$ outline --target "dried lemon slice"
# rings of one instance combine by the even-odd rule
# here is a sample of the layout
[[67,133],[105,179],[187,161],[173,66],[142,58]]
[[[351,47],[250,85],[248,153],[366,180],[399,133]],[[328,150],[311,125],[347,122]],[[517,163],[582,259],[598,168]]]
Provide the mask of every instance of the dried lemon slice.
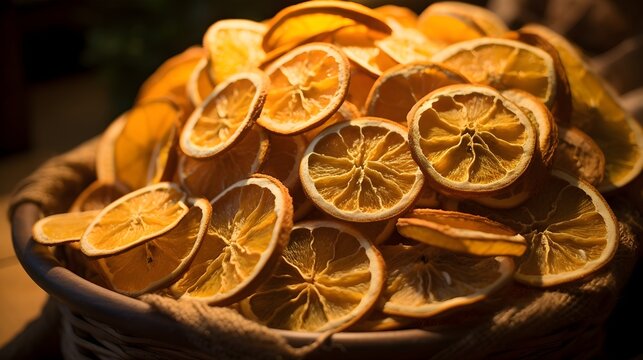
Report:
[[37,242],[44,245],[56,245],[80,240],[80,239],[87,228],[96,217],[100,211],[98,210],[80,212],[66,213],[51,215],[41,219],[34,224],[32,231],[33,239]]
[[311,129],[327,119],[340,107],[346,96],[349,84],[350,70],[349,62],[345,55],[335,46],[323,43],[312,43],[294,49],[278,59],[266,68],[266,73],[270,78],[270,85],[263,112],[257,122],[268,130],[281,134],[295,134]]
[[339,123],[322,131],[309,145],[300,165],[300,177],[304,189],[311,199],[320,209],[336,218],[356,222],[368,222],[388,219],[400,214],[409,208],[420,193],[424,181],[422,174],[411,156],[406,139],[406,130],[399,124],[381,118],[367,117]]
[[80,240],[81,249],[87,256],[98,256],[114,254],[135,246],[147,240],[162,234],[175,227],[188,211],[185,201],[186,195],[177,185],[170,183],[160,183],[145,187],[124,196],[109,205],[100,212],[86,229]]
[[237,182],[228,188],[212,201],[212,218],[204,239],[194,258],[185,272],[170,288],[171,292],[182,299],[190,299],[206,302],[212,305],[223,305],[230,304],[242,299],[255,289],[271,274],[288,239],[292,226],[292,201],[286,188],[276,179],[263,175],[255,175],[255,177]]
[[375,304],[382,290],[385,277],[385,268],[383,260],[375,247],[358,233],[338,222],[326,221],[301,222],[293,227],[289,242],[273,275],[253,294],[241,302],[241,311],[247,317],[273,328],[301,331],[321,332],[330,330],[339,331],[353,324],[366,314]]
[[433,56],[432,60],[441,63],[458,71],[473,83],[489,85],[499,90],[514,89],[520,89],[532,94],[538,98],[549,107],[553,105],[556,94],[556,74],[553,60],[548,53],[538,48],[517,41],[494,38],[481,38],[451,45]]
[[182,131],[180,141],[181,150],[187,155],[196,158],[205,158],[214,156],[227,150],[244,136],[252,127],[255,121],[259,117],[265,101],[269,81],[263,73],[257,72],[246,72],[229,76],[226,81],[219,84],[208,98],[199,106],[195,110],[189,118]]
[[508,187],[520,177],[531,162],[536,143],[537,135],[533,125],[525,114],[514,104],[489,87],[474,85],[452,85],[435,90],[417,103],[409,113],[409,141],[412,154],[424,173],[429,184],[437,191],[459,197],[479,197],[497,192]]
[[250,20],[234,19],[219,20],[209,27],[204,36],[203,41],[204,48],[207,52],[210,63],[210,76],[216,85],[224,81],[230,76],[237,73],[249,71],[254,69],[263,61],[265,54],[261,45],[266,29],[265,25]]
[[466,78],[454,71],[441,65],[433,63],[413,63],[404,65],[398,65],[385,72],[373,85],[366,101],[366,115],[386,118],[407,126],[407,114],[418,101],[431,92],[446,85],[469,83]]
[[456,254],[425,245],[394,245],[381,247],[381,251],[386,263],[388,272],[385,288],[382,297],[382,311],[386,314],[417,318],[427,318],[445,311],[482,301],[509,282],[514,270],[514,264],[510,257],[503,256],[493,257],[476,257]]
[[401,235],[429,245],[464,254],[483,256],[492,256],[501,255],[520,256],[525,252],[527,245],[524,237],[508,227],[484,217],[459,212],[430,209],[415,209],[397,221],[397,230]]
[[556,285],[576,280],[597,270],[608,262],[615,254],[618,242],[618,225],[609,206],[596,189],[586,183],[558,170],[553,170],[551,180],[540,188],[540,192],[518,207],[510,210],[492,210],[465,203],[460,205],[461,210],[481,214],[508,225],[521,234],[527,239],[528,249],[524,255],[517,259],[517,269],[515,279],[526,284],[543,287]]
[[167,232],[124,252],[98,259],[97,264],[101,270],[100,273],[114,291],[131,296],[137,296],[160,288],[165,286],[179,275],[186,267],[195,254],[201,243],[211,218],[211,205],[206,199],[197,199],[188,212],[175,227]]

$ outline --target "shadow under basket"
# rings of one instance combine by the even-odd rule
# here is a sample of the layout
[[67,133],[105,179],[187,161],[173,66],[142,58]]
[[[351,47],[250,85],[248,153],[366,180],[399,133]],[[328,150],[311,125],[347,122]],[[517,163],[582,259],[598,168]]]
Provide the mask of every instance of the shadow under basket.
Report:
[[[64,356],[71,359],[97,358],[242,359],[305,357],[310,358],[359,359],[472,358],[590,358],[601,351],[604,323],[609,315],[623,286],[627,281],[637,257],[637,241],[629,225],[621,223],[621,237],[617,254],[609,264],[593,275],[575,282],[547,289],[530,288],[517,284],[510,284],[496,296],[484,302],[474,310],[466,310],[423,324],[422,328],[375,332],[344,332],[335,334],[309,352],[281,351],[285,348],[294,350],[316,342],[321,334],[274,330],[262,327],[261,331],[269,337],[257,338],[258,333],[228,326],[233,332],[217,333],[218,328],[194,329],[181,322],[181,315],[173,317],[144,301],[122,295],[87,281],[63,266],[47,247],[35,243],[31,238],[32,225],[43,215],[64,211],[68,205],[63,200],[59,205],[54,195],[73,199],[95,176],[93,170],[95,143],[88,143],[68,153],[49,160],[21,184],[12,200],[11,216],[13,245],[18,259],[30,277],[54,299],[61,313],[61,349]],[[227,320],[214,318],[213,323]]]

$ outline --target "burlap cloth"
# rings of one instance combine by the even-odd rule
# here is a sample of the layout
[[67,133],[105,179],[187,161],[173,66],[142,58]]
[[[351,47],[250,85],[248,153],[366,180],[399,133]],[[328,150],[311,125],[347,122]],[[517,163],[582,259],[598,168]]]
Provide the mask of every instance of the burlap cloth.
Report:
[[[617,253],[609,265],[591,277],[569,284],[545,290],[534,289],[515,284],[508,287],[500,294],[483,305],[484,313],[476,315],[475,322],[459,326],[457,315],[453,316],[452,330],[461,326],[452,344],[435,354],[435,359],[462,358],[509,357],[585,358],[596,354],[601,348],[602,326],[614,306],[620,290],[627,281],[637,257],[638,242],[630,224],[620,222],[621,237]],[[289,345],[286,339],[267,328],[245,319],[234,310],[214,307],[192,302],[179,302],[156,295],[145,295],[140,298],[165,315],[184,325],[195,348],[223,359],[260,358],[299,358],[314,350],[321,351],[332,345],[332,337],[322,345],[323,337],[317,343],[305,348],[296,349]],[[66,211],[77,194],[95,178],[94,159],[97,140],[92,140],[65,154],[51,159],[20,183],[11,201],[10,214],[23,202],[35,202],[45,215]],[[448,316],[441,325],[450,323]]]

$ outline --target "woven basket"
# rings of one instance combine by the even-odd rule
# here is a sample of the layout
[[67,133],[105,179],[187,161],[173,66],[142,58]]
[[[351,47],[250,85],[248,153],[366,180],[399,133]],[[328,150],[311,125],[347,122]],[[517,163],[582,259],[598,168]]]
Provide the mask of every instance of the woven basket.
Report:
[[[258,341],[250,334],[241,335],[233,344],[225,343],[216,331],[205,336],[140,300],[124,296],[89,282],[62,266],[49,249],[31,240],[31,226],[44,214],[64,211],[71,201],[93,178],[94,143],[90,142],[70,152],[49,161],[23,182],[14,196],[11,211],[13,245],[19,261],[34,281],[54,298],[61,312],[62,352],[69,359],[100,358],[157,358],[180,359],[221,358],[280,358],[296,356],[291,352],[281,352],[278,344],[272,347],[258,346]],[[622,286],[626,283],[636,258],[637,241],[627,225],[621,224],[621,241],[617,255],[609,265],[590,278],[547,290],[534,289],[514,284],[472,311],[447,315],[423,328],[367,333],[337,333],[309,354],[309,358],[330,358],[343,359],[368,357],[372,359],[455,358],[588,358],[600,351],[603,325],[611,310]],[[263,329],[272,336],[293,347],[300,347],[314,342],[320,335]]]

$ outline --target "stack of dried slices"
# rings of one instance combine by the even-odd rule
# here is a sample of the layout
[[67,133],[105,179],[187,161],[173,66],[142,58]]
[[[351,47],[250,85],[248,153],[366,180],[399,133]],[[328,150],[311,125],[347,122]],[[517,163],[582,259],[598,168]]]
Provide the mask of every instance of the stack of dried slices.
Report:
[[458,2],[434,3],[418,16],[406,8],[389,5],[373,9],[352,2],[312,1],[288,7],[266,21],[224,20],[214,23],[204,35],[202,47],[193,47],[165,62],[142,86],[135,106],[113,122],[102,136],[96,158],[97,180],[80,195],[68,213],[45,217],[32,228],[35,242],[62,247],[67,266],[86,278],[122,294],[134,297],[153,292],[178,299],[205,302],[214,306],[232,306],[248,318],[273,328],[303,331],[379,330],[407,326],[448,310],[456,311],[483,300],[513,280],[532,287],[551,287],[585,277],[608,263],[615,253],[619,237],[616,219],[601,193],[616,191],[638,176],[643,165],[643,137],[641,127],[622,107],[572,44],[547,28],[533,24],[511,32],[493,12]]

